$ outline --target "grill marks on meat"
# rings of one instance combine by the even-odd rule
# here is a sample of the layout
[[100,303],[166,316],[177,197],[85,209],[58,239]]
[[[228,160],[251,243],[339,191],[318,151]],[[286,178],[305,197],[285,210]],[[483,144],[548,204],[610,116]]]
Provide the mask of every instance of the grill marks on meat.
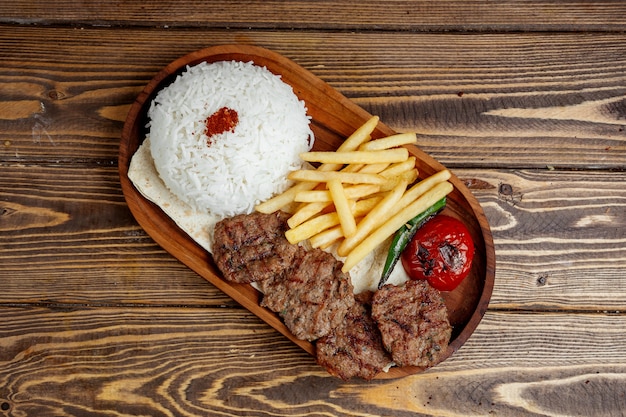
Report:
[[319,339],[316,344],[317,362],[331,374],[344,380],[348,380],[353,377],[358,377],[368,380],[372,379],[388,365],[393,361],[384,348],[380,332],[370,313],[368,306],[362,303],[358,302],[352,306],[341,325],[328,335]]
[[441,361],[446,352],[452,331],[447,314],[447,309],[440,293],[425,281],[409,281],[402,286],[386,285],[374,293],[362,293],[354,297],[350,274],[340,272],[343,264],[328,253],[319,249],[307,250],[300,246],[290,244],[285,237],[288,214],[280,211],[272,214],[253,213],[222,220],[216,225],[214,233],[214,260],[227,280],[240,283],[256,282],[264,294],[261,305],[279,314],[290,331],[301,340],[316,341],[317,361],[331,374],[346,380],[356,376],[369,381],[393,361],[398,366],[430,367]]
[[282,273],[291,266],[292,260],[298,248],[288,242],[284,234],[288,227],[287,222],[288,214],[280,211],[272,214],[255,213],[248,215],[240,215],[220,221],[215,225],[213,258],[226,279],[233,282],[244,283],[257,282],[266,280]]
[[452,330],[447,314],[447,310],[440,292],[432,287],[425,281],[409,281],[403,286],[398,287],[388,284],[375,293],[372,300],[372,317],[378,324],[385,348],[390,352],[395,363],[399,366],[418,366],[426,368],[434,365],[441,361],[447,349]]
[[299,339],[312,341],[327,334],[341,323],[348,310],[354,303],[353,288],[349,274],[341,272],[343,264],[331,255],[319,249],[307,250],[300,246],[290,244],[283,235],[288,228],[287,221],[289,214],[280,211],[272,214],[253,213],[248,215],[240,215],[220,221],[215,227],[214,236],[214,260],[227,280],[240,283],[257,282],[264,294],[261,305],[279,314],[292,333]]
[[286,325],[297,338],[312,341],[324,336],[340,325],[349,309],[354,303],[353,288],[349,274],[341,272],[342,263],[338,261],[330,254],[319,249],[307,250],[298,246],[298,253],[294,256],[292,267],[284,273],[261,283],[262,290],[264,295],[261,305],[279,313]]

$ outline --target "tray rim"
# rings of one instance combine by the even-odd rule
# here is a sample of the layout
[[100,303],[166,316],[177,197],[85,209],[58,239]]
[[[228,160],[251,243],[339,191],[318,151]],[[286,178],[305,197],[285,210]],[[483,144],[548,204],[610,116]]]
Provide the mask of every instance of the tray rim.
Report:
[[[314,344],[295,338],[278,317],[259,305],[260,296],[250,285],[230,283],[220,278],[210,255],[183,231],[155,204],[145,198],[134,186],[128,177],[129,163],[136,149],[129,149],[131,139],[138,127],[138,119],[151,96],[157,91],[157,87],[168,78],[173,77],[186,66],[205,61],[212,62],[224,60],[219,57],[263,63],[271,71],[277,67],[286,70],[279,75],[297,72],[302,79],[328,97],[327,103],[346,110],[347,116],[338,117],[334,107],[322,109],[308,107],[314,122],[318,120],[314,115],[321,114],[324,119],[321,123],[336,128],[337,133],[346,136],[352,131],[355,120],[364,120],[372,116],[318,77],[288,58],[263,47],[248,45],[219,45],[201,49],[182,56],[161,69],[140,92],[130,108],[122,130],[118,160],[118,167],[123,194],[135,219],[152,239],[181,262],[313,356],[315,352]],[[481,294],[477,302],[477,307],[456,338],[451,341],[443,360],[447,359],[463,345],[479,324],[486,311],[492,294],[495,277],[495,253],[492,234],[486,217],[478,201],[461,180],[452,172],[451,182],[467,203],[479,226],[484,246],[485,275]],[[441,163],[415,146],[410,146],[408,150],[434,171],[446,168]],[[419,367],[392,367],[388,373],[380,373],[377,379],[397,378],[424,371]],[[178,231],[174,239],[154,232],[159,224],[156,218],[143,215],[149,212],[162,214],[157,218],[168,227]],[[394,134],[393,130],[380,121],[374,134],[380,136]],[[298,86],[292,86],[299,97]],[[260,315],[259,308],[266,312]],[[179,241],[181,237],[186,241]]]

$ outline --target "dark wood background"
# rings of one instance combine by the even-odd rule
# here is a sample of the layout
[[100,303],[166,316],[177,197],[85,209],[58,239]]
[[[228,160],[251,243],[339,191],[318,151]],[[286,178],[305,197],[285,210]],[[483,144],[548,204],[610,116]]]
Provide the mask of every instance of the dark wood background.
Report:
[[[622,1],[232,1],[57,2],[20,0],[0,3],[0,416],[226,415],[289,416],[529,415],[619,416],[626,410],[626,350],[623,345],[626,315],[626,3]],[[497,260],[495,289],[487,314],[468,343],[451,358],[428,372],[398,380],[344,383],[327,375],[308,355],[173,258],[153,242],[131,217],[120,188],[117,161],[120,132],[131,102],[155,73],[175,58],[206,46],[231,43],[261,45],[296,61],[398,131],[417,131],[421,147],[460,176],[477,196],[492,226]]]

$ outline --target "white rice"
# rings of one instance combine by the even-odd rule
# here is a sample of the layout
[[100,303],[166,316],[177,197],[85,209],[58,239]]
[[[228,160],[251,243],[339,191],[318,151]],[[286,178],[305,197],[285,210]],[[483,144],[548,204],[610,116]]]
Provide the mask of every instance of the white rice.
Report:
[[[310,150],[314,140],[304,103],[298,99],[289,85],[265,68],[249,63],[233,62],[203,63],[186,69],[173,83],[159,92],[148,111],[150,151],[159,175],[170,191],[199,212],[210,212],[220,218],[252,212],[255,205],[286,189],[289,184],[286,178],[288,173],[301,167],[300,153]],[[206,119],[224,106],[238,112],[238,123],[232,132],[219,133],[211,138],[211,145],[207,145]]]

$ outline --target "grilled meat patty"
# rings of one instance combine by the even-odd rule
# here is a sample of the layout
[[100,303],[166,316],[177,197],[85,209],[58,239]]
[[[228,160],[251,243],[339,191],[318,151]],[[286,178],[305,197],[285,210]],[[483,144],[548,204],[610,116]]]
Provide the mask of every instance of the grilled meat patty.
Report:
[[307,250],[299,245],[292,245],[284,238],[289,214],[282,212],[270,214],[253,213],[222,220],[215,226],[213,255],[217,265],[227,280],[240,283],[256,282],[263,293],[262,305],[279,314],[290,331],[301,340],[316,341],[317,361],[332,374],[346,380],[356,376],[370,381],[392,361],[399,366],[415,365],[426,368],[435,365],[443,358],[451,336],[451,327],[448,320],[446,307],[440,293],[425,281],[410,281],[402,286],[386,285],[372,295],[368,292],[355,296],[349,274],[341,272],[343,264],[332,255],[320,249]]
[[399,366],[405,366],[412,365],[426,368],[434,365],[442,359],[447,349],[452,330],[447,315],[447,310],[440,292],[432,287],[425,281],[416,281],[410,280],[404,286],[385,285],[374,294],[372,301],[372,318],[376,321],[381,332],[384,346],[390,352],[395,363]]
[[292,260],[297,251],[297,247],[289,243],[285,237],[285,232],[288,228],[287,221],[289,214],[279,211],[271,214],[254,213],[247,215],[239,215],[222,220],[216,224],[214,232],[214,239],[213,258],[226,279],[233,282],[246,283],[262,281],[281,274],[287,269],[291,267]]
[[311,341],[327,334],[340,324],[347,311],[354,302],[353,289],[349,274],[341,272],[342,263],[329,254],[319,249],[307,250],[300,246],[291,244],[286,240],[284,233],[288,228],[287,221],[289,214],[280,211],[272,214],[255,213],[235,216],[218,222],[215,228],[213,258],[227,280],[240,283],[256,282],[260,287],[264,295],[261,305],[279,313],[287,326],[296,337]]
[[331,374],[344,380],[348,380],[353,377],[360,377],[366,380],[371,380],[388,365],[393,361],[384,348],[380,332],[376,324],[371,317],[369,307],[362,303],[356,302],[349,311],[341,325],[329,334],[319,339],[316,343],[317,362]]
[[297,245],[298,250],[292,261],[292,266],[283,273],[260,283],[264,295],[261,304],[280,315],[289,329],[297,338],[310,341],[317,339],[329,333],[335,328],[340,325],[348,310],[354,303],[353,287],[349,275],[340,271],[343,264],[331,255],[319,249],[307,250]]

